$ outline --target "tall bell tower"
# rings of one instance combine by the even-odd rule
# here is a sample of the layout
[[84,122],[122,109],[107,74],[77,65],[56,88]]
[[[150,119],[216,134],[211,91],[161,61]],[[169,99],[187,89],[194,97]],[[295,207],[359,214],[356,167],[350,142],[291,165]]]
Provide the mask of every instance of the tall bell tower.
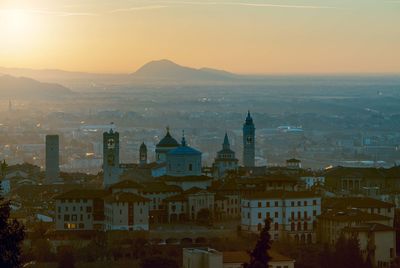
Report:
[[119,160],[119,132],[114,132],[112,128],[109,132],[104,132],[103,135],[103,186],[106,188],[113,184],[117,183],[119,180],[120,171]]
[[245,122],[243,126],[243,163],[244,167],[254,167],[255,165],[255,126],[253,122],[251,115],[249,110],[245,121]]

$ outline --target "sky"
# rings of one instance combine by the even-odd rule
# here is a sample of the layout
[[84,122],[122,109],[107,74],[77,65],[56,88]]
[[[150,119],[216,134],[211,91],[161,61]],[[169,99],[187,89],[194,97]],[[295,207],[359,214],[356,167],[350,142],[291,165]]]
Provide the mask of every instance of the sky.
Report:
[[0,66],[11,67],[110,73],[131,73],[150,60],[169,59],[184,66],[216,68],[238,73],[255,74],[332,73],[400,73],[400,0],[270,0],[178,0],[174,1],[98,0],[0,0]]

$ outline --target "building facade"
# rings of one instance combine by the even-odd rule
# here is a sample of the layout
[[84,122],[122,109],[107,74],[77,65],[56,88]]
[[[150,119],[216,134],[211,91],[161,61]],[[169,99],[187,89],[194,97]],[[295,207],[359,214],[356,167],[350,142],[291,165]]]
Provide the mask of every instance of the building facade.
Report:
[[269,219],[271,223],[271,229],[270,231],[272,240],[278,240],[284,238],[292,238],[293,240],[305,243],[312,243],[316,241],[316,221],[321,212],[321,198],[313,193],[306,191],[302,192],[284,191],[268,191],[255,193],[242,197],[241,202],[241,227],[243,231],[258,232],[263,228],[265,219]]

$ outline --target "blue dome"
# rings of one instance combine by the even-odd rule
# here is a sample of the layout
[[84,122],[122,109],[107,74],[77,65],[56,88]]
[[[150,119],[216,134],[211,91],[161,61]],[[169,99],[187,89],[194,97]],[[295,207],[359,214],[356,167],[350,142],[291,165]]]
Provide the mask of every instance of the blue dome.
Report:
[[199,151],[191,147],[187,146],[181,146],[179,147],[174,149],[168,152],[167,155],[200,155],[203,154]]

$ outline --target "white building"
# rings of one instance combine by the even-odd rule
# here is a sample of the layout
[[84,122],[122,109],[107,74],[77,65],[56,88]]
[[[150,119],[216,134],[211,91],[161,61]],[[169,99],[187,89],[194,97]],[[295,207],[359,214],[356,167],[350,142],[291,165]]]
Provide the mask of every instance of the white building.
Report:
[[258,232],[263,228],[265,219],[270,219],[271,223],[271,228],[270,232],[273,240],[278,240],[285,237],[290,237],[296,241],[311,243],[316,241],[316,221],[321,212],[321,198],[312,192],[306,191],[301,192],[285,191],[269,191],[267,192],[258,192],[242,197],[241,204],[241,227],[243,231]]
[[149,230],[149,202],[150,200],[139,195],[133,193],[127,192],[120,192],[107,196],[105,199],[105,230],[125,230],[129,231],[138,230]]
[[103,230],[104,218],[104,201],[103,199],[108,193],[102,190],[73,190],[59,195],[55,198],[56,202],[56,230]]
[[222,253],[216,250],[209,248],[183,248],[183,263],[182,267],[185,268],[223,268],[223,257]]

